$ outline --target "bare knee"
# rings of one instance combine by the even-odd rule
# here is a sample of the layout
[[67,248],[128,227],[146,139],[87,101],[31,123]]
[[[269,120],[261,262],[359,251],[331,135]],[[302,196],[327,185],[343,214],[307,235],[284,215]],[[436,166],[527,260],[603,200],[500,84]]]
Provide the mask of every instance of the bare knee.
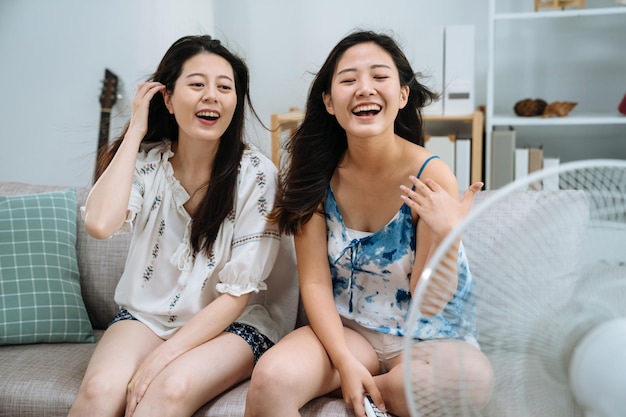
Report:
[[[467,407],[469,407],[473,410],[479,410],[484,408],[489,402],[493,388],[494,378],[494,373],[490,362],[484,353],[477,349],[471,347],[464,350],[459,356],[459,361],[453,361],[454,365],[449,372],[453,372],[453,375],[448,375],[448,381],[450,381],[449,395],[454,398],[457,398],[459,402],[465,402]],[[437,369],[432,369],[435,374]]]
[[290,348],[281,350],[271,349],[263,355],[253,370],[246,399],[246,417],[273,417],[279,415],[299,416],[298,411],[307,401],[316,396],[314,388],[316,378],[303,363],[309,364],[309,361],[298,362],[293,354],[294,350],[299,352],[303,350],[296,348]]
[[433,412],[445,410],[453,415],[457,415],[460,410],[481,410],[487,405],[491,397],[494,380],[493,369],[488,359],[480,350],[460,342],[455,342],[438,345],[432,345],[434,348],[424,360],[416,360],[412,367],[410,379],[414,405],[429,411],[422,413],[427,416]]
[[379,375],[374,378],[377,386],[380,391],[386,406],[389,411],[398,416],[409,416],[409,413],[405,393],[405,389],[402,366],[395,366],[387,373]]
[[123,410],[126,396],[126,384],[117,380],[107,372],[99,372],[86,377],[81,384],[76,400],[74,402],[70,415],[87,415],[99,410]]
[[468,370],[468,384],[473,404],[475,408],[484,409],[490,401],[493,390],[495,376],[494,375],[493,367],[487,357],[481,353],[471,363]]
[[298,416],[298,410],[310,400],[333,390],[339,385],[339,377],[332,365],[325,350],[310,327],[302,327],[289,334],[275,346],[263,355],[253,370],[246,400],[246,417],[260,417],[281,415]]
[[275,401],[284,395],[286,389],[288,389],[288,370],[283,368],[284,364],[277,355],[265,354],[261,358],[253,370],[247,395],[247,403],[255,405],[255,409],[267,402]]
[[181,404],[189,394],[190,390],[193,389],[189,380],[185,375],[177,374],[173,374],[161,378],[157,378],[149,387],[144,398],[147,402],[153,399],[163,407],[176,407],[176,405]]

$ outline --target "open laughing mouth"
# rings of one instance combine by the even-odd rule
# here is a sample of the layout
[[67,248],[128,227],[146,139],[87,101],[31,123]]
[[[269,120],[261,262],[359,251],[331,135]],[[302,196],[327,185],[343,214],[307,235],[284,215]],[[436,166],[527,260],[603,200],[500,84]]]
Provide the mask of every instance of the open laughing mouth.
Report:
[[213,121],[219,119],[220,116],[219,113],[211,111],[205,111],[203,112],[199,112],[195,115],[199,118],[200,118],[204,120]]
[[357,107],[353,109],[352,113],[357,116],[372,116],[378,114],[381,110],[381,106],[376,104],[367,104],[365,105],[357,106]]

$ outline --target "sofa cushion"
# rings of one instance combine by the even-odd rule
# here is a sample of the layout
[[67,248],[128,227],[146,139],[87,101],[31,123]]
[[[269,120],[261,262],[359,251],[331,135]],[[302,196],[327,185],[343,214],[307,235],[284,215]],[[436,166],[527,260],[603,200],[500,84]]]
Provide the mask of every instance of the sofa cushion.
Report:
[[49,342],[94,342],[93,332],[81,294],[78,266],[76,256],[76,191],[72,187],[64,190],[12,196],[0,196],[0,289],[0,344],[17,344]]
[[[2,359],[0,369],[2,376],[0,380],[0,416],[40,417],[45,416],[66,416],[75,398],[89,361],[94,351],[95,344],[34,344],[22,346],[4,346],[0,349]],[[228,390],[199,409],[193,417],[224,417],[243,416],[245,408],[245,402],[249,381],[245,381]],[[327,396],[315,399],[305,405],[301,411],[302,417],[347,417],[354,414],[341,399]],[[100,338],[103,332],[96,329],[96,337]]]
[[[45,416],[66,416],[74,400],[88,363],[94,351],[95,344],[79,343],[50,343],[13,346],[2,346],[0,350],[2,365],[0,369],[2,376],[0,380],[0,416],[40,417]],[[102,333],[96,330],[96,334]]]
[[[114,300],[115,288],[124,268],[130,243],[131,234],[118,234],[103,240],[99,240],[92,237],[86,232],[82,216],[78,215],[77,220],[77,243],[76,247],[83,299],[94,329],[105,329],[118,311],[118,307]],[[89,189],[79,187],[77,195],[77,208],[84,206]]]
[[[230,389],[202,407],[192,417],[222,417],[243,416],[245,411],[247,390],[249,386],[249,379]],[[323,396],[310,401],[299,410],[302,417],[314,417],[318,416],[331,417],[347,417],[355,415],[350,408],[341,398],[330,396]]]

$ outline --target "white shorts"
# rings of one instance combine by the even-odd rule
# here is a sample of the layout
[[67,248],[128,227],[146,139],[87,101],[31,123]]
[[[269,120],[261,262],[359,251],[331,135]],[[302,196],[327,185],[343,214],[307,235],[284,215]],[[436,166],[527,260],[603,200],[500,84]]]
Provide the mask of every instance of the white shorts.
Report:
[[381,368],[381,372],[384,373],[388,372],[391,368],[392,362],[401,354],[404,347],[404,338],[401,336],[381,333],[367,328],[351,320],[342,317],[342,322],[344,326],[353,330],[359,334],[367,340],[373,348],[377,355]]
[[[341,317],[342,322],[344,326],[353,330],[359,334],[367,340],[373,348],[377,355],[381,368],[381,373],[386,373],[391,369],[393,362],[402,352],[405,346],[405,340],[403,336],[399,336],[378,332],[365,327],[352,320]],[[468,335],[462,340],[480,350],[480,346],[475,337]]]

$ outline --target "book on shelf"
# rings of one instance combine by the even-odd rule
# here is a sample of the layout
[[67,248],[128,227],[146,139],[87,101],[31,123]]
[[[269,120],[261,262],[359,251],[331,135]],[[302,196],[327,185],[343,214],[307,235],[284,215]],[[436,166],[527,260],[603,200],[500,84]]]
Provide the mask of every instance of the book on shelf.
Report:
[[[528,169],[528,173],[531,174],[540,170],[543,169],[543,151],[542,147],[536,148],[531,147],[529,150]],[[533,183],[529,184],[529,187],[534,190],[540,190],[544,187],[541,181],[538,181]]]
[[518,180],[528,176],[529,170],[529,148],[525,147],[526,148],[516,148],[514,151],[514,180]]
[[529,170],[529,148],[525,147],[526,148],[516,148],[514,152],[515,157],[514,172],[514,179],[517,180],[528,176]]
[[470,186],[471,166],[471,139],[467,138],[457,138],[455,142],[455,167],[454,171],[456,176],[461,198],[465,191]]
[[[543,148],[523,147],[525,148],[515,148],[515,155],[514,178],[516,180],[525,177],[533,173],[542,169],[543,165]],[[541,182],[529,184],[528,188],[535,190],[538,190],[542,188]]]
[[[524,147],[514,149],[514,180],[521,179],[543,168],[543,148]],[[536,182],[528,185],[527,189],[538,190],[543,188],[541,181]]]
[[506,130],[494,130],[492,136],[492,151],[490,189],[496,189],[500,188],[514,180],[514,160],[516,140],[516,132],[512,129]]
[[[559,174],[553,174],[543,179],[543,190],[559,190]],[[560,163],[560,157],[545,157],[544,155],[543,161],[543,165],[544,169],[549,169],[554,167],[558,167]]]
[[531,147],[529,150],[529,164],[528,168],[529,174],[541,170],[543,167],[543,151],[542,147],[536,148]]
[[455,135],[441,136],[435,136],[425,135],[424,147],[434,154],[439,156],[441,160],[447,164],[454,173],[455,169]]

